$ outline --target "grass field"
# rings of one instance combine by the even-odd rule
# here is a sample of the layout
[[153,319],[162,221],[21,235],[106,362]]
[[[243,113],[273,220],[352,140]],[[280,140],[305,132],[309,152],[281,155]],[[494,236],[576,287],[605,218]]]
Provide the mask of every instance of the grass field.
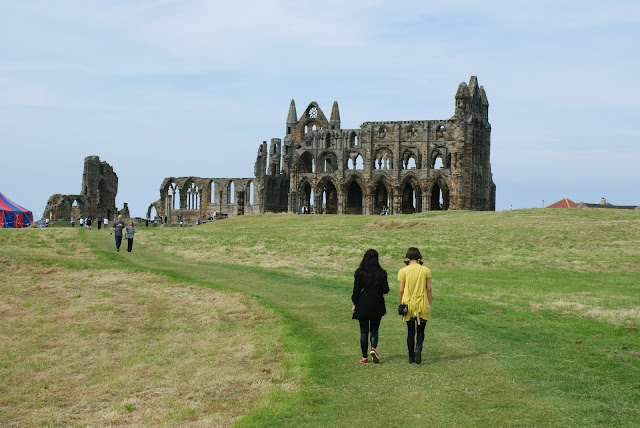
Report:
[[[391,217],[266,215],[232,218],[191,228],[138,228],[133,253],[115,253],[112,238],[106,231],[60,228],[0,231],[0,426],[100,426],[104,425],[203,426],[426,426],[639,426],[640,418],[640,212],[590,209],[558,210],[533,209],[497,212],[443,212]],[[359,365],[358,326],[349,313],[353,272],[367,248],[377,248],[392,285],[380,331],[381,364]],[[405,327],[393,312],[397,303],[397,274],[408,246],[418,246],[431,270],[434,295],[432,320],[428,326],[422,365],[409,365],[406,360]]]

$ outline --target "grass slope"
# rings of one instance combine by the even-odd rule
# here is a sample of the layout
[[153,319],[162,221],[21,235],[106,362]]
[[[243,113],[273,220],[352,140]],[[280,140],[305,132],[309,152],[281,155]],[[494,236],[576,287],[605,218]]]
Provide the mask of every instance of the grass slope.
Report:
[[[271,215],[233,218],[192,228],[139,228],[133,254],[115,254],[111,238],[104,233],[80,232],[80,238],[91,246],[85,258],[95,258],[101,266],[161,274],[173,280],[217,288],[227,288],[247,293],[278,313],[286,324],[286,336],[283,340],[285,376],[302,385],[299,389],[279,388],[236,423],[240,426],[324,426],[422,426],[426,423],[453,426],[638,426],[640,419],[640,214],[636,211],[594,210],[520,210],[494,213],[450,212],[388,217]],[[359,365],[358,325],[350,317],[351,276],[365,250],[376,247],[393,286],[386,303],[391,313],[382,320],[380,335],[381,365]],[[406,364],[405,326],[392,313],[397,301],[396,275],[407,247],[419,246],[433,275],[434,305],[421,366]],[[76,269],[84,269],[82,261],[75,259],[64,262]],[[40,257],[37,262],[45,265],[56,262],[54,257]]]

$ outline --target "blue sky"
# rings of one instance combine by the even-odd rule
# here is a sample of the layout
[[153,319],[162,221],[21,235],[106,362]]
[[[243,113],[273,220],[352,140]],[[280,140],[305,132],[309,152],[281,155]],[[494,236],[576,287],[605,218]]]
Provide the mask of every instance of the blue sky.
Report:
[[158,199],[160,182],[167,176],[251,177],[259,143],[283,136],[289,103],[293,97],[300,112],[313,100],[328,114],[335,99],[339,104],[343,128],[357,128],[362,122],[380,120],[447,119],[453,115],[456,86],[475,74],[488,95],[492,130],[491,164],[497,191],[496,209],[538,207],[566,197],[575,201],[598,202],[603,197],[615,204],[640,204],[640,87],[637,76],[640,66],[640,4],[636,1],[446,1],[295,2],[291,1],[104,0],[0,1],[0,192],[40,215],[50,195],[80,193],[84,157],[95,154],[113,166],[119,178],[118,207],[127,201],[133,215],[144,216],[150,203]]

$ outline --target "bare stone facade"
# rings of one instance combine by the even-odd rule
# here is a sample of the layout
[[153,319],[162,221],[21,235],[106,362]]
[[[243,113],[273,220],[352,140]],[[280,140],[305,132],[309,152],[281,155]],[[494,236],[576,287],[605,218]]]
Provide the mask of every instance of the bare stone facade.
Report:
[[85,158],[81,194],[71,195],[54,194],[49,199],[44,212],[45,217],[50,217],[59,220],[70,220],[71,218],[86,217],[96,218],[99,216],[113,219],[119,212],[129,218],[127,203],[120,212],[116,209],[115,200],[118,188],[118,178],[113,169],[107,162],[101,162],[98,156],[90,156]]
[[338,105],[335,101],[328,119],[316,102],[311,102],[298,119],[293,99],[289,109],[284,140],[273,138],[268,148],[265,141],[259,148],[254,170],[255,177],[234,179],[186,177],[165,179],[160,189],[160,199],[149,207],[148,217],[155,207],[157,215],[166,217],[169,223],[188,222],[215,212],[230,215],[255,214],[267,212],[296,212],[304,206],[312,213],[337,214],[379,214],[386,208],[387,214],[403,214],[446,209],[495,210],[495,185],[492,179],[490,160],[490,125],[488,121],[488,100],[483,87],[478,85],[477,78],[472,75],[469,84],[461,83],[456,91],[454,115],[450,119],[401,121],[365,122],[357,129],[342,129]]

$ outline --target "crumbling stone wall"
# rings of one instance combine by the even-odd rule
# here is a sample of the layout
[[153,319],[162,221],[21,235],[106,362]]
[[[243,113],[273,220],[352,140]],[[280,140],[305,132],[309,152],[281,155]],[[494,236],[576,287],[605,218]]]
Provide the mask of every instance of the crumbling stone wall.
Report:
[[[119,212],[116,207],[115,200],[118,188],[118,178],[112,167],[106,162],[101,162],[98,156],[90,156],[85,158],[81,193],[74,195],[55,194],[50,197],[44,211],[44,216],[54,218],[58,220],[69,220],[73,217],[88,217],[95,218],[99,216],[111,219],[115,218]],[[123,214],[129,215],[126,202]]]
[[490,163],[490,140],[491,126],[488,121],[488,101],[484,88],[478,85],[477,78],[473,75],[468,83],[460,83],[455,96],[454,114],[450,119],[366,122],[356,129],[342,129],[338,105],[334,101],[329,120],[316,102],[311,102],[298,119],[294,100],[290,105],[286,123],[284,140],[273,138],[268,148],[266,140],[259,147],[254,169],[255,178],[232,179],[188,177],[164,179],[160,189],[160,199],[149,206],[148,217],[153,209],[173,225],[180,220],[189,222],[215,211],[229,215],[255,214],[267,212],[297,212],[302,206],[315,213],[338,214],[380,214],[385,206],[389,215],[448,209],[495,210],[495,192]]

